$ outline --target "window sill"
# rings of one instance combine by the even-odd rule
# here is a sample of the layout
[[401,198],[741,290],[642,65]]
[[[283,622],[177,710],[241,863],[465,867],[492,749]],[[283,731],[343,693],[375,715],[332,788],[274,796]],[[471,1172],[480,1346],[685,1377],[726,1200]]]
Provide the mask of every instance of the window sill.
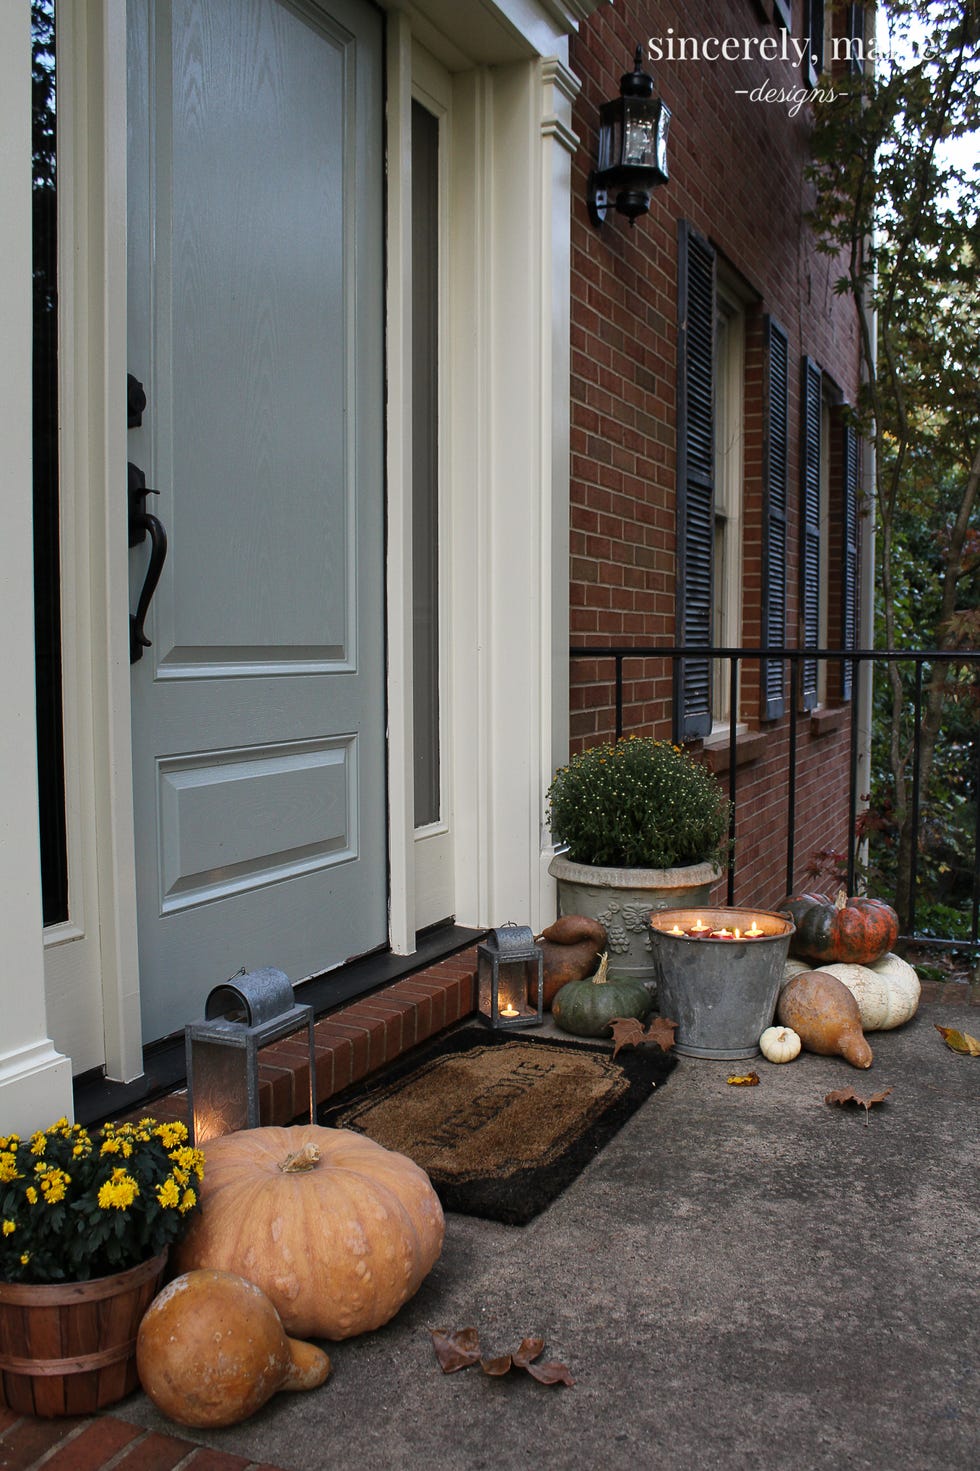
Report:
[[[735,753],[736,767],[741,767],[759,759],[764,755],[768,739],[766,733],[761,731],[746,731],[737,733]],[[727,772],[730,767],[730,742],[726,736],[717,744],[705,742],[702,748],[706,764],[716,774]]]
[[821,707],[811,712],[810,717],[810,732],[813,737],[820,737],[828,735],[849,725],[851,718],[851,709],[850,704],[839,706]]

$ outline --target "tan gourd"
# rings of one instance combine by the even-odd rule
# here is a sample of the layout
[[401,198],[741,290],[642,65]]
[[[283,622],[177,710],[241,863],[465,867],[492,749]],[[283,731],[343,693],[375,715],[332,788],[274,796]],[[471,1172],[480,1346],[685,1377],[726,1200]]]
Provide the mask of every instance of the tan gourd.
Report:
[[767,1028],[762,1034],[759,1040],[759,1047],[764,1057],[772,1063],[781,1064],[794,1060],[801,1051],[801,1040],[797,1033],[788,1027],[779,1025]]
[[316,1346],[288,1338],[273,1304],[254,1284],[233,1273],[202,1269],[176,1277],[156,1297],[142,1319],[137,1340],[137,1366],[143,1388],[156,1407],[175,1422],[194,1427],[220,1427],[234,1424],[254,1414],[278,1390],[309,1390],[323,1383],[331,1369],[329,1357]]
[[214,1139],[204,1146],[205,1162],[201,1211],[175,1253],[177,1271],[209,1266],[237,1273],[256,1283],[273,1302],[289,1335],[340,1340],[382,1326],[416,1291],[440,1254],[444,1231],[443,1210],[426,1174],[406,1156],[390,1151],[354,1131],[297,1124],[289,1128],[256,1128]]
[[858,1003],[862,1026],[865,1031],[885,1030],[900,1026],[911,1018],[917,1009],[921,994],[921,985],[914,967],[897,955],[890,953],[868,966],[840,963],[827,965],[821,968],[840,979],[854,995]]
[[840,979],[821,970],[802,972],[793,977],[784,985],[777,1002],[777,1020],[799,1034],[804,1049],[822,1055],[840,1055],[857,1068],[869,1068],[873,1060],[872,1051],[863,1034],[857,1000]]
[[[543,930],[538,942],[543,955],[543,1006],[549,1010],[557,993],[568,983],[581,980],[591,975],[595,969],[598,956],[606,944],[606,932],[604,926],[598,921],[583,915],[565,915]],[[536,974],[528,983],[528,999],[533,1005],[537,1005]]]

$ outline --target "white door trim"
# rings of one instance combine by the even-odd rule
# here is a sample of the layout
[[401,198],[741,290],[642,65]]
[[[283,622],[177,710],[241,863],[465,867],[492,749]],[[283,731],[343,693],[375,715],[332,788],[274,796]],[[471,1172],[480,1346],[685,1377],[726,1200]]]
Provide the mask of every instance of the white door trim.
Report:
[[61,274],[61,392],[63,423],[60,448],[63,516],[62,575],[69,893],[70,922],[45,931],[46,988],[53,1030],[71,1051],[76,1073],[104,1064],[107,1077],[128,1082],[143,1071],[136,934],[128,638],[129,597],[126,498],[126,424],[123,398],[126,370],[126,0],[103,0],[84,7],[60,7],[58,15],[59,137],[59,266]]
[[4,961],[0,979],[0,1003],[4,1020],[0,1051],[0,1115],[3,1132],[28,1133],[71,1111],[71,1062],[54,1047],[48,1032],[41,936],[42,910],[38,828],[33,597],[33,514],[30,346],[32,340],[31,175],[31,20],[29,0],[0,6],[0,238],[3,248],[3,270],[0,276],[0,324],[6,349],[0,356],[0,430],[5,484],[3,536],[0,540],[0,604],[4,641],[3,718],[0,722],[0,930],[4,938]]

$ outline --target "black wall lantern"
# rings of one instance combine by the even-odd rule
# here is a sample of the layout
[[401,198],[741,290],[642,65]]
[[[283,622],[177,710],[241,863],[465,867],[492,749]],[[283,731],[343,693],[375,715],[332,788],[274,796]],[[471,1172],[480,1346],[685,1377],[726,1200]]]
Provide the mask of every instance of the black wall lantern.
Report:
[[634,71],[621,77],[620,98],[601,104],[600,113],[597,168],[589,175],[587,198],[591,222],[598,227],[603,221],[610,206],[628,217],[632,226],[636,218],[649,210],[651,189],[668,181],[667,137],[671,114],[662,100],[653,96],[654,78],[642,70],[642,50],[636,47]]

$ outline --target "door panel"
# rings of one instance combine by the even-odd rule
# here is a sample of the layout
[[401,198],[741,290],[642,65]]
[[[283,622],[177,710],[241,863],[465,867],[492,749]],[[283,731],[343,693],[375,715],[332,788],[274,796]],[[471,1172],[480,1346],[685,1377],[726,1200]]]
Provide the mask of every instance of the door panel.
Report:
[[[133,730],[142,1006],[146,1040],[166,1034],[202,1012],[206,992],[241,966],[277,965],[295,980],[383,944],[386,937],[383,655],[382,85],[380,16],[362,0],[330,0],[323,6],[268,0],[158,0],[129,6],[129,368],[146,386],[148,410],[129,436],[129,453],[159,493],[148,507],[164,521],[171,546],[146,630],[153,643],[133,669]],[[134,607],[146,552],[131,552]]]

